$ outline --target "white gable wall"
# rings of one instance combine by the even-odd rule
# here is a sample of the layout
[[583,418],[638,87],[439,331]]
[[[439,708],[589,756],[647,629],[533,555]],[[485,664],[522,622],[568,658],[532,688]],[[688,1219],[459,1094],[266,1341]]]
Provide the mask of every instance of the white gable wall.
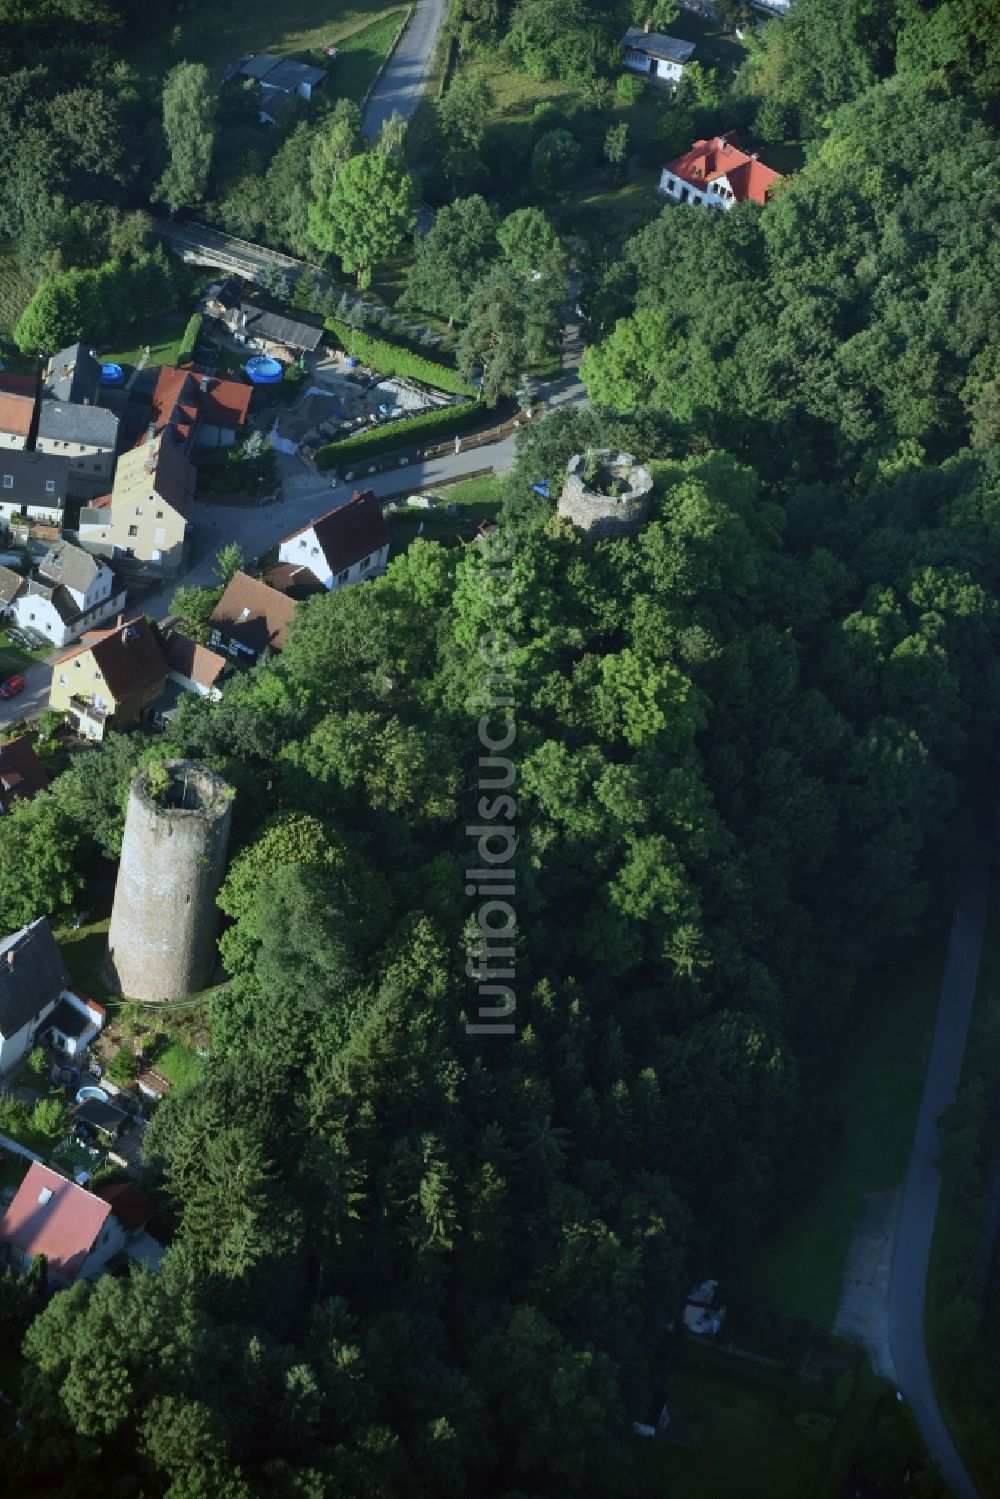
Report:
[[34,629],[45,635],[55,646],[65,646],[87,631],[98,627],[125,607],[126,595],[124,590],[110,597],[111,573],[106,570],[108,594],[86,613],[67,625],[51,600],[39,595],[24,593],[15,601],[11,613],[21,627]]
[[8,1037],[0,1034],[0,1073],[4,1073],[18,1064],[31,1048],[36,1033],[41,1023],[52,1011],[57,1003],[57,999],[52,999],[43,1006],[40,1011],[16,1032]]
[[312,527],[300,535],[284,540],[279,547],[279,562],[308,567],[329,591],[377,576],[384,572],[388,563],[389,543],[338,574],[334,575]]

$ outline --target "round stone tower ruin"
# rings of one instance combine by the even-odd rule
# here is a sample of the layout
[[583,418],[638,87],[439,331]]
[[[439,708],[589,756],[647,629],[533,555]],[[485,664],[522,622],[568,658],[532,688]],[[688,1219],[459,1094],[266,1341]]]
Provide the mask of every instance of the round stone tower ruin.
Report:
[[626,452],[613,453],[610,449],[596,449],[570,458],[567,475],[558,504],[558,514],[594,538],[630,536],[637,532],[648,517],[653,483],[652,473],[648,467],[637,462],[634,455]]
[[107,966],[110,987],[134,1000],[155,1000],[179,997],[205,987],[215,966],[218,917],[216,898],[225,870],[234,793],[224,780],[206,767],[179,759],[166,762],[166,781],[159,766],[140,771],[131,786],[110,927]]

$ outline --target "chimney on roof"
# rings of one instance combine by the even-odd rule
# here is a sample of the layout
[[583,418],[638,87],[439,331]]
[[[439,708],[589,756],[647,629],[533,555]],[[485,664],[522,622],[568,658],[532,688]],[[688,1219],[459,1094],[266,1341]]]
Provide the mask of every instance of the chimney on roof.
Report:
[[651,28],[651,19],[647,16],[644,22],[643,30],[645,34],[649,35]]
[[11,968],[15,967],[16,953],[14,948],[9,948],[6,955],[8,966]]
[[150,442],[152,442],[156,434],[156,423],[151,421],[148,425],[147,437]]
[[119,612],[116,617],[115,624],[115,629],[121,629],[124,623],[125,615],[124,617],[124,612]]
[[86,406],[90,406],[90,397],[84,397],[82,401],[82,405]]

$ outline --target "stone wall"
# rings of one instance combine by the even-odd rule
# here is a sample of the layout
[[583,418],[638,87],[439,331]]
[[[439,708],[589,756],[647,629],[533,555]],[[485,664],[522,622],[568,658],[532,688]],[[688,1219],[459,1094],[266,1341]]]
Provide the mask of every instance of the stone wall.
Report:
[[[567,475],[558,504],[558,514],[594,538],[629,536],[636,534],[648,517],[653,482],[651,472],[647,466],[637,463],[633,454],[602,449],[593,454],[578,454],[571,459],[567,468]],[[602,468],[612,476],[624,479],[627,485],[621,495],[602,495],[588,488],[583,476],[589,458],[597,456]]]
[[[216,962],[216,938],[219,915],[215,900],[225,871],[232,809],[232,793],[222,778],[205,767],[182,761],[166,762],[173,779],[172,793],[164,805],[151,794],[148,771],[143,771],[132,781],[109,935],[108,986],[132,999],[149,1000],[181,997],[207,986]],[[179,797],[186,781],[187,792],[182,803]]]

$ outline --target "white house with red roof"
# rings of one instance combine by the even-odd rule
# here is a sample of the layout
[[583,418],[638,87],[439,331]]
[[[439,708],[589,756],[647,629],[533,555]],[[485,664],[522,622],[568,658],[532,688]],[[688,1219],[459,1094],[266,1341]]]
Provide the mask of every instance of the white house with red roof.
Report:
[[45,1256],[49,1278],[64,1289],[81,1280],[94,1279],[114,1256],[126,1248],[129,1234],[107,1200],[64,1178],[38,1161],[32,1163],[14,1198],[0,1219],[0,1244],[10,1265],[26,1271],[37,1255]]
[[355,492],[349,501],[279,542],[278,561],[298,570],[307,569],[325,589],[332,590],[379,575],[386,570],[390,541],[389,529],[381,508],[372,491]]
[[783,180],[782,176],[761,162],[756,154],[749,155],[738,148],[736,132],[731,131],[712,139],[696,141],[688,152],[665,165],[661,173],[659,192],[675,201],[714,207],[728,211],[737,203],[749,200],[762,205],[766,203],[774,186]]

